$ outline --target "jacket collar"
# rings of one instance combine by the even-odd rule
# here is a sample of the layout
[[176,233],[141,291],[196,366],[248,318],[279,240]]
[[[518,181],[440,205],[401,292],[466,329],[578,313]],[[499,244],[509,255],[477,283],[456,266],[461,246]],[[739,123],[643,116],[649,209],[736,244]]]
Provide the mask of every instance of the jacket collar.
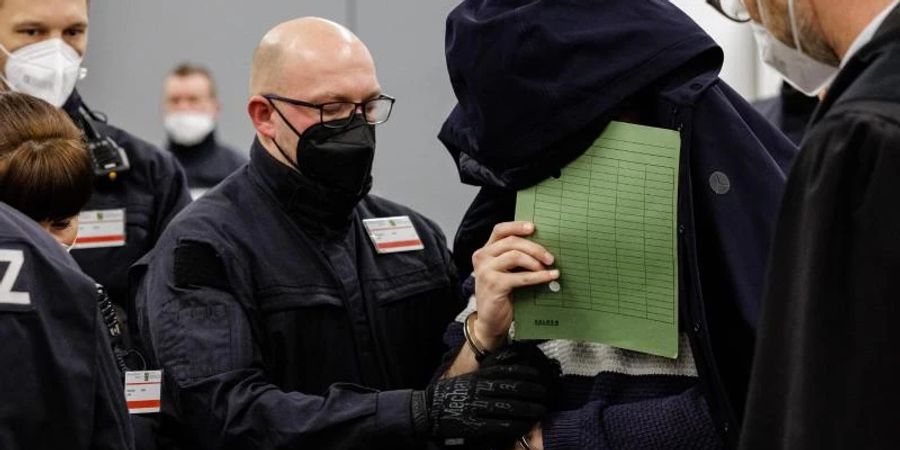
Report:
[[75,89],[63,105],[62,108],[71,118],[79,117],[79,110],[84,104],[79,92]]
[[181,158],[191,159],[208,156],[216,151],[218,143],[215,135],[215,131],[212,131],[200,142],[194,145],[188,146],[182,145],[175,142],[170,139],[167,142],[167,147],[169,151]]
[[259,185],[276,199],[280,208],[304,231],[314,235],[332,237],[345,235],[355,215],[355,209],[350,211],[336,211],[326,198],[317,190],[316,186],[295,170],[279,161],[268,152],[256,138],[251,148],[249,166],[251,175]]
[[[841,70],[829,89],[824,100],[820,104],[810,123],[810,128],[818,122],[839,102],[860,96],[866,96],[861,90],[876,88],[876,86],[863,85],[856,83],[880,59],[897,46],[900,41],[900,7],[896,7],[888,16],[877,31],[871,41],[856,53]],[[896,96],[895,92],[877,92],[877,97]],[[882,61],[889,64],[893,61]],[[894,72],[892,65],[890,72]]]

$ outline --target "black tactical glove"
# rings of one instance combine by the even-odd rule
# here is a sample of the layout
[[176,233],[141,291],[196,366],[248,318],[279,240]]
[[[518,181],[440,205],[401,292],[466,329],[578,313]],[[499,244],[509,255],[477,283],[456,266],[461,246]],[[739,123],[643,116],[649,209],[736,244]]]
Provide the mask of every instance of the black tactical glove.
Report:
[[[428,437],[446,446],[472,446],[508,444],[529,431],[546,414],[546,406],[550,399],[547,384],[554,384],[559,372],[558,368],[537,349],[539,356],[529,351],[523,351],[518,347],[509,346],[487,357],[479,370],[453,378],[440,380],[423,391],[414,392],[411,406],[417,434]],[[525,363],[535,364],[536,368]]]
[[539,376],[538,382],[544,386],[552,397],[558,387],[561,371],[559,362],[549,358],[538,348],[535,342],[523,341],[514,341],[487,356],[480,364],[480,369],[503,365],[525,365],[537,369]]

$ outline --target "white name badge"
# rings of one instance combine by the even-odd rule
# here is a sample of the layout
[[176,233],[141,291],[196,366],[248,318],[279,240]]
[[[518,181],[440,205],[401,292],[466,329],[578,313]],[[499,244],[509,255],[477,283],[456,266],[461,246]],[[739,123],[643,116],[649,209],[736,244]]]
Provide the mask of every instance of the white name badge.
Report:
[[424,246],[412,222],[408,216],[400,216],[396,217],[365,219],[363,223],[376,250],[380,254],[404,252],[422,250]]
[[210,189],[206,188],[192,188],[188,190],[193,201],[203,196]]
[[160,411],[161,397],[162,371],[158,370],[156,371],[134,371],[125,373],[125,394],[127,406],[130,414],[139,414],[156,413]]
[[84,211],[79,214],[78,234],[74,250],[95,248],[118,247],[124,246],[126,241],[125,226],[125,209],[109,209],[107,210],[98,210]]

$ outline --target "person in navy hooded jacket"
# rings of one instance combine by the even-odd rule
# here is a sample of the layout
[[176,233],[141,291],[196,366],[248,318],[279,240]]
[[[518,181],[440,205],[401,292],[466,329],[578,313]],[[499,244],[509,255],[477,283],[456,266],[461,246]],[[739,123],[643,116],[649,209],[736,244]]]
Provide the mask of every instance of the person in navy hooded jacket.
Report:
[[[471,273],[474,252],[476,276],[467,283],[473,295],[469,306],[448,329],[446,341],[457,350],[447,373],[455,375],[477,367],[472,351],[463,345],[462,322],[478,307],[470,332],[488,347],[507,331],[510,319],[498,320],[499,314],[509,312],[511,285],[497,286],[498,274],[531,271],[535,280],[546,276],[548,267],[507,267],[494,261],[512,248],[534,252],[534,261],[553,261],[522,242],[531,231],[526,224],[499,224],[513,220],[516,191],[553,176],[586,150],[612,119],[680,131],[682,143],[678,209],[679,293],[681,344],[678,360],[668,360],[590,343],[551,341],[539,344],[543,352],[561,361],[565,381],[555,410],[526,437],[531,448],[563,449],[660,448],[717,448],[735,445],[746,394],[768,250],[789,164],[797,149],[718,76],[723,60],[722,50],[688,16],[666,0],[532,0],[528,1],[466,0],[449,15],[446,27],[446,57],[451,80],[458,102],[438,135],[456,161],[462,182],[482,187],[456,234],[455,258],[461,274]],[[475,253],[491,237],[484,251]]]

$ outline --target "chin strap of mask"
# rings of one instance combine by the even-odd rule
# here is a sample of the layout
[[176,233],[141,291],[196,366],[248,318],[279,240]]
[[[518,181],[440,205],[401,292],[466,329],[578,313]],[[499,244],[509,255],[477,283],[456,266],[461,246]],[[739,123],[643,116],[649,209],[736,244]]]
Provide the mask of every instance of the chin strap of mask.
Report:
[[290,158],[288,154],[284,150],[278,143],[276,139],[273,136],[272,141],[273,143],[280,153],[288,163],[291,168],[295,170],[302,175],[304,174],[300,169],[296,161]]
[[96,176],[115,181],[120,173],[130,169],[130,164],[126,153],[122,147],[111,138],[101,133],[94,124],[94,120],[101,121],[96,115],[82,105],[78,110],[85,135],[88,152],[90,154],[94,172]]

